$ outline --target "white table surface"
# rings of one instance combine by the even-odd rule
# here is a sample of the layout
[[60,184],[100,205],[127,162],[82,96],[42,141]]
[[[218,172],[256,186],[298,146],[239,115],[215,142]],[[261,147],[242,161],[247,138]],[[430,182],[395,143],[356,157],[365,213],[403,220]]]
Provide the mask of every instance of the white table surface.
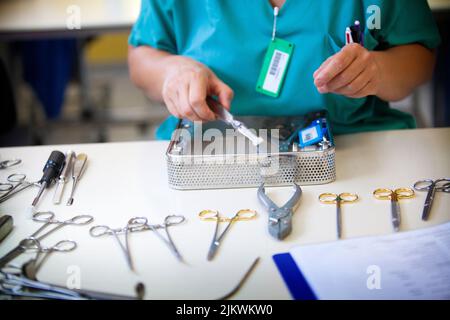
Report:
[[[131,235],[131,248],[137,270],[135,274],[129,271],[122,253],[112,237],[94,239],[89,236],[87,227],[67,227],[44,241],[45,246],[69,237],[80,245],[73,253],[55,254],[48,259],[38,275],[42,281],[64,285],[68,277],[68,266],[80,267],[82,288],[99,290],[122,294],[132,294],[134,285],[139,281],[145,282],[147,289],[146,299],[212,299],[220,297],[233,288],[254,259],[260,255],[261,261],[235,299],[289,299],[290,295],[272,261],[272,254],[284,252],[297,245],[329,241],[335,241],[335,211],[333,206],[319,204],[317,197],[321,192],[357,192],[361,198],[360,202],[343,208],[343,238],[388,234],[392,232],[389,202],[374,199],[371,192],[378,187],[409,187],[422,178],[440,178],[450,176],[450,128],[356,134],[337,138],[337,181],[328,185],[303,187],[304,193],[293,220],[293,233],[283,242],[272,239],[267,232],[267,214],[256,198],[256,189],[193,191],[175,191],[168,188],[165,161],[166,142],[147,142],[11,148],[0,149],[0,159],[21,158],[24,163],[14,169],[0,170],[0,181],[4,181],[9,174],[19,172],[26,173],[31,180],[39,180],[43,164],[53,149],[64,151],[71,149],[89,154],[88,167],[77,191],[73,207],[55,206],[51,203],[53,189],[46,193],[38,209],[54,211],[61,220],[79,214],[92,214],[95,218],[94,224],[106,224],[113,227],[124,226],[130,217],[145,216],[154,222],[161,222],[168,213],[186,215],[187,223],[171,228],[171,235],[187,263],[181,265],[158,238],[150,232]],[[208,263],[206,256],[214,230],[214,223],[200,221],[196,216],[202,209],[216,209],[229,216],[243,208],[255,209],[260,213],[256,220],[234,224],[214,260]],[[421,221],[421,213],[426,194],[420,191],[415,199],[401,201],[402,219],[401,231],[405,231],[437,225],[450,220],[450,194],[437,194],[430,220],[426,222]],[[0,214],[11,214],[15,221],[15,230],[0,246],[0,256],[10,250],[23,238],[30,235],[40,225],[30,220],[29,205],[37,190],[31,189],[0,205]],[[279,205],[291,195],[291,188],[270,188],[269,193]],[[14,261],[17,265],[30,258],[29,254]]]
[[81,20],[81,31],[86,30],[120,29],[127,30],[131,28],[138,16],[140,9],[140,0],[28,0],[0,0],[0,33],[9,33],[52,32],[69,31],[67,28],[67,19],[71,14],[66,11],[70,6],[75,5],[80,8]]

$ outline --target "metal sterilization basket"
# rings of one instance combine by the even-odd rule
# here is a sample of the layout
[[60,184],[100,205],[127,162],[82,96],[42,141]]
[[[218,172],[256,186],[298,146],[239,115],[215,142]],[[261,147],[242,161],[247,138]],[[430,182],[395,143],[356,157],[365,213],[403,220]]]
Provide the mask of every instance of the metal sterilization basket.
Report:
[[[276,129],[279,142],[274,153],[270,145],[264,152],[253,146],[243,137],[237,134],[223,123],[218,121],[198,126],[186,121],[180,121],[169,145],[166,155],[169,185],[174,189],[183,190],[234,188],[257,187],[264,183],[269,186],[279,186],[288,185],[294,182],[300,185],[311,185],[331,183],[336,180],[335,148],[332,142],[325,148],[316,148],[316,150],[301,150],[293,144],[286,144],[283,139],[291,135],[297,126],[304,126],[310,119],[303,117],[288,118],[284,117],[235,117],[254,130],[269,129],[268,140],[273,141],[273,135],[271,129]],[[214,129],[216,133],[223,133],[223,137],[229,140],[233,138],[235,142],[230,148],[228,143],[215,136],[212,140],[209,134],[206,142],[201,137],[210,129]],[[218,146],[223,145],[223,149],[217,148],[212,152],[204,153],[213,142]],[[201,143],[195,144],[195,137]]]

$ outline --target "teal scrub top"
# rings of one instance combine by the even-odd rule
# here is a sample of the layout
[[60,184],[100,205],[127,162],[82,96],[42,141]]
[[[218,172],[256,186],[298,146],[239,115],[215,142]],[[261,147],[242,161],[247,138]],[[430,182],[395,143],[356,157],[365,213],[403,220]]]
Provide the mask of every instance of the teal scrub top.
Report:
[[[277,37],[295,43],[295,48],[280,96],[275,98],[259,93],[255,89],[266,51],[272,38],[273,18],[273,7],[268,0],[142,0],[141,12],[129,38],[129,43],[134,47],[146,45],[175,54],[190,57],[206,65],[234,90],[235,96],[232,105],[232,113],[238,115],[293,116],[324,109],[328,110],[334,135],[366,131],[415,128],[415,119],[410,115],[389,107],[388,103],[374,96],[358,99],[354,99],[334,94],[320,94],[314,84],[313,74],[327,58],[339,52],[345,44],[345,29],[357,20],[361,22],[365,35],[365,47],[369,50],[383,50],[394,46],[417,43],[431,49],[436,48],[440,42],[440,37],[427,0],[287,0],[279,13],[277,25]],[[170,117],[157,130],[158,139],[170,139],[177,122],[176,118]],[[381,29],[369,30],[366,24],[374,12],[366,12],[372,4],[380,7]]]

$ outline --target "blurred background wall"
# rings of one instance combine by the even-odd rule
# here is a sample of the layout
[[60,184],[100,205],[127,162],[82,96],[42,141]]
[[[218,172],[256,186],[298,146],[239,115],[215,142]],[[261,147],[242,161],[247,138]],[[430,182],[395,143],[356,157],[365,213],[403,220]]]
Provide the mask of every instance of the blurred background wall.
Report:
[[[129,81],[127,65],[127,36],[139,12],[141,0],[0,0],[0,99],[2,113],[0,117],[0,146],[8,146],[146,140],[154,139],[154,129],[168,114],[164,106],[148,99]],[[440,29],[444,43],[441,47],[434,81],[422,87],[413,95],[394,106],[417,116],[419,127],[450,126],[449,98],[450,52],[449,36],[450,24],[450,0],[429,0]]]

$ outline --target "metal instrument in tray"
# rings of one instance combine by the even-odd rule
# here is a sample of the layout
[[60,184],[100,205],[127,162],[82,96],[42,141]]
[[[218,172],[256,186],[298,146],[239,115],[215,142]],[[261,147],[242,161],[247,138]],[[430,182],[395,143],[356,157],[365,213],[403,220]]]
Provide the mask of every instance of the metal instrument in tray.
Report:
[[302,150],[295,141],[294,137],[298,136],[298,132],[314,119],[312,114],[304,117],[234,117],[254,130],[266,129],[268,135],[263,139],[268,142],[255,147],[247,139],[238,133],[230,126],[221,121],[215,121],[199,125],[184,120],[180,121],[167,150],[166,155],[169,185],[174,189],[183,190],[258,187],[263,183],[267,186],[282,186],[294,183],[301,185],[309,185],[324,184],[332,182],[336,179],[335,154],[335,148],[331,138],[325,147],[310,148],[306,150]]

